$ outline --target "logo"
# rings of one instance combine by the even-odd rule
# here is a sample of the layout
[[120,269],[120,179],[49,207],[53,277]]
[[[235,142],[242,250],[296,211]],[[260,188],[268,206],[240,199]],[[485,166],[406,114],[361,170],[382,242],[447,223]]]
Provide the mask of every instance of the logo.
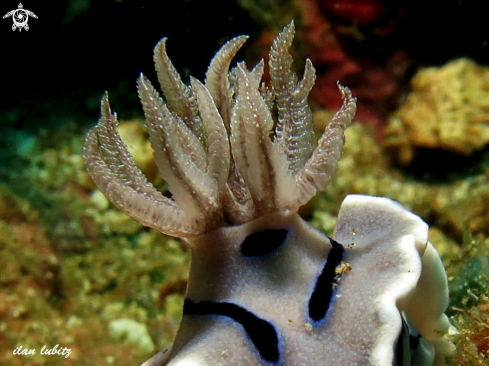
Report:
[[19,2],[18,8],[8,12],[8,13],[3,16],[3,19],[12,16],[13,20],[13,24],[12,29],[14,32],[18,27],[19,31],[21,31],[23,27],[27,32],[29,29],[28,22],[29,16],[30,16],[37,19],[38,17],[31,11],[24,9],[22,4],[20,3]]

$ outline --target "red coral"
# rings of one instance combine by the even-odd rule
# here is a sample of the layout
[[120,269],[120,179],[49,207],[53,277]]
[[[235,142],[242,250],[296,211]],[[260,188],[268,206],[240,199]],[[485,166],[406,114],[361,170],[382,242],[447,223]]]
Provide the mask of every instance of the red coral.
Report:
[[318,2],[331,13],[339,18],[361,25],[369,24],[378,20],[384,15],[386,8],[380,0],[323,0]]
[[[311,59],[317,70],[318,76],[315,87],[310,96],[328,109],[338,109],[341,104],[341,99],[337,91],[336,82],[338,81],[352,89],[353,93],[358,99],[357,119],[375,127],[374,133],[378,139],[382,138],[383,129],[388,115],[397,105],[400,92],[410,61],[405,51],[394,47],[379,53],[372,43],[372,39],[382,40],[386,37],[390,37],[395,27],[395,22],[385,22],[386,14],[390,14],[380,0],[343,0],[339,1],[323,0],[302,0],[300,6],[303,10],[303,19],[302,36],[308,47]],[[345,44],[349,46],[348,52],[345,51]],[[330,21],[327,16],[337,22]]]

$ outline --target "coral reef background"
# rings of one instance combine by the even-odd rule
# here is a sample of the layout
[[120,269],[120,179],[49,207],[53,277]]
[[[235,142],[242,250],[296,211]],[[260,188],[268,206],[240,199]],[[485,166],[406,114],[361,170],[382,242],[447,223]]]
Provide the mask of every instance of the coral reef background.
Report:
[[[347,131],[347,144],[336,176],[330,187],[301,213],[326,234],[332,230],[339,205],[348,192],[386,196],[399,201],[431,224],[430,237],[442,255],[450,277],[451,300],[450,313],[459,333],[453,335],[458,347],[450,365],[489,365],[489,157],[487,150],[489,111],[489,34],[483,12],[477,2],[453,1],[310,0],[216,1],[183,0],[174,2],[111,0],[102,1],[66,0],[45,4],[24,0],[23,5],[39,17],[29,20],[30,31],[12,32],[12,18],[0,20],[2,84],[4,88],[0,102],[0,364],[5,365],[82,365],[102,364],[135,365],[169,344],[178,324],[190,253],[178,242],[146,228],[116,210],[92,184],[82,164],[81,147],[85,132],[99,117],[99,101],[105,90],[110,91],[113,108],[120,113],[121,131],[142,171],[163,191],[167,189],[156,173],[143,124],[134,81],[141,71],[153,80],[152,48],[163,35],[168,37],[168,52],[181,74],[202,79],[210,58],[224,41],[238,34],[251,35],[238,59],[245,58],[252,64],[265,55],[276,31],[295,17],[299,35],[293,52],[311,57],[319,73],[312,102],[317,133],[338,106],[337,80],[351,87],[359,100],[358,122]],[[72,348],[71,357],[39,354],[43,345]],[[34,356],[13,355],[13,351],[20,346],[38,351]],[[18,7],[17,1],[4,1],[0,6],[2,14]]]

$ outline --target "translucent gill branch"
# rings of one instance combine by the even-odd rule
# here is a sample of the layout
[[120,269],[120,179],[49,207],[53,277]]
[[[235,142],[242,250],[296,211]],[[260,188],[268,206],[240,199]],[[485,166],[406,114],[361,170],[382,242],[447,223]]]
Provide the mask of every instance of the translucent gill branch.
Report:
[[344,130],[352,123],[356,110],[356,98],[353,98],[351,92],[348,88],[337,84],[343,99],[343,105],[335,114],[326,127],[324,132],[318,143],[318,145],[305,165],[299,172],[296,177],[296,183],[299,189],[300,195],[298,201],[300,205],[307,203],[316,193],[324,189],[336,170],[343,148],[345,141]]

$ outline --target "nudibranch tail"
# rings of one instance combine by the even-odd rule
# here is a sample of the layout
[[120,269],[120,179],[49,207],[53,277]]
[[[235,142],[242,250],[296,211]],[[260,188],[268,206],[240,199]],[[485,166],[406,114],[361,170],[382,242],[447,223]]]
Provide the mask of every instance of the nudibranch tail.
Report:
[[[270,213],[286,211],[294,212],[320,190],[324,189],[334,172],[344,144],[344,129],[351,123],[355,113],[355,99],[346,87],[339,86],[344,104],[327,127],[317,149],[312,152],[312,114],[306,100],[315,80],[315,69],[307,59],[302,80],[291,70],[293,60],[288,50],[291,46],[295,30],[293,21],[275,38],[270,53],[271,90],[261,81],[265,65],[262,60],[250,72],[242,61],[230,70],[231,61],[248,37],[242,36],[230,40],[219,50],[211,62],[204,83],[192,78],[190,86],[185,85],[167,55],[165,37],[155,47],[154,58],[159,82],[164,95],[164,100],[143,74],[138,80],[138,89],[157,166],[163,179],[168,182],[172,198],[168,199],[155,190],[146,180],[136,166],[117,132],[115,116],[110,113],[107,96],[102,101],[102,116],[97,126],[91,130],[85,144],[84,155],[89,173],[94,177],[94,181],[109,199],[128,214],[148,225],[173,236],[189,236],[201,234],[220,227],[243,224]],[[276,107],[278,120],[273,120]]]

